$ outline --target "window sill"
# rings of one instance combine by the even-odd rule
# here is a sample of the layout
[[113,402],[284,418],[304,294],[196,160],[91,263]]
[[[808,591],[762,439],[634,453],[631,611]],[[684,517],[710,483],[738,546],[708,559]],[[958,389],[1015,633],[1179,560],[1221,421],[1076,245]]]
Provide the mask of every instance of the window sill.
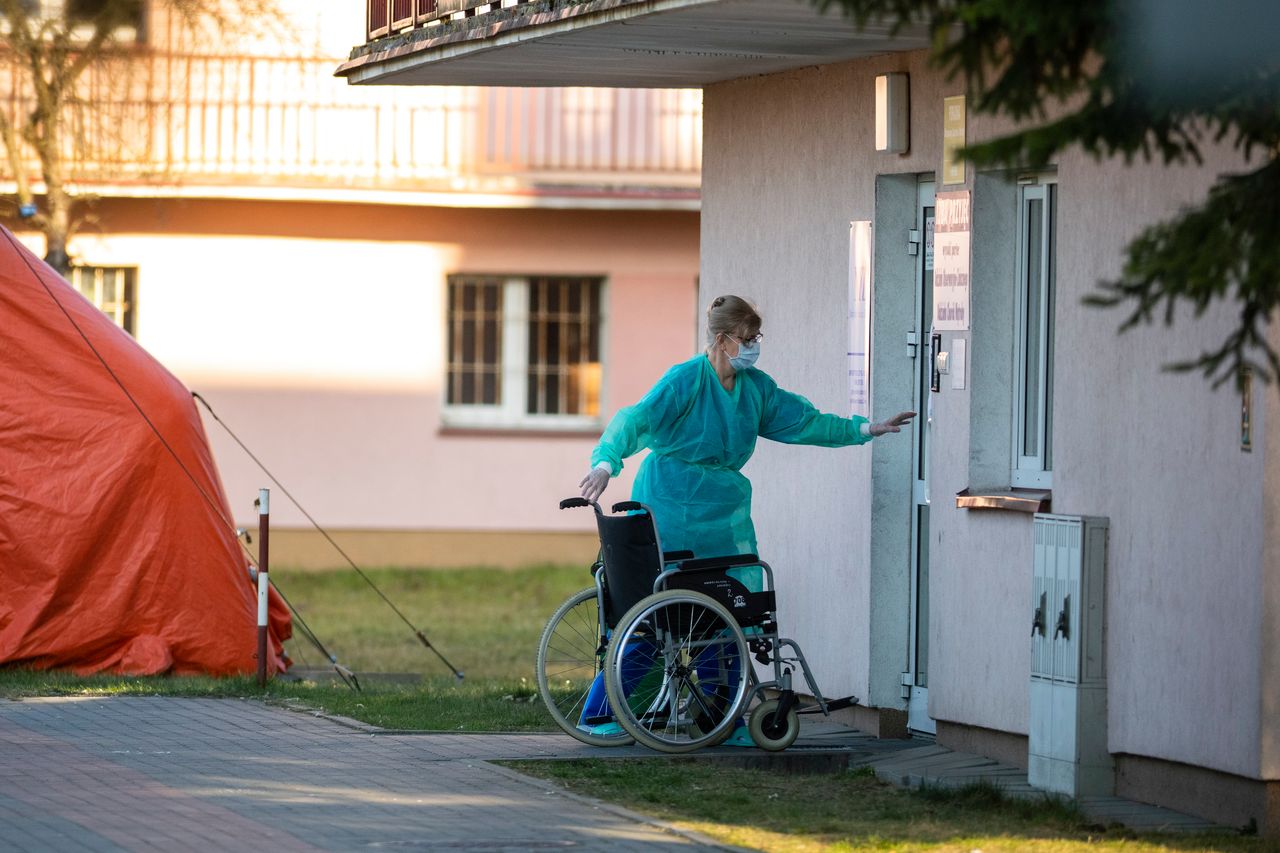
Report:
[[604,426],[599,417],[576,415],[542,415],[530,416],[490,407],[449,407],[442,412],[439,435],[545,436],[599,436]]
[[1002,490],[981,490],[974,492],[967,488],[956,494],[956,508],[976,510],[998,510],[1018,512],[1031,514],[1050,511],[1052,494],[1051,490],[1039,489],[1013,488]]
[[495,426],[470,426],[444,425],[437,431],[437,435],[443,437],[522,438],[532,439],[547,438],[555,439],[566,438],[580,439],[585,438],[598,439],[601,433],[600,428],[547,428],[511,426],[507,427]]

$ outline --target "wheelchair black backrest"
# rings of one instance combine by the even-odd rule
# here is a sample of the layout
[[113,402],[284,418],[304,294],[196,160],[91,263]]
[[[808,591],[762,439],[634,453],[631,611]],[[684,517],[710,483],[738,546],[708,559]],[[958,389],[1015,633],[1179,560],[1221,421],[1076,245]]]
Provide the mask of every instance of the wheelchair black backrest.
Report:
[[[597,513],[596,518],[601,545],[601,557],[604,565],[606,593],[606,624],[612,628],[633,605],[652,593],[654,581],[663,569],[663,556],[654,520],[651,514],[637,505],[638,510],[630,514],[609,516]],[[615,510],[625,505],[619,504]]]
[[625,514],[605,515],[596,503],[580,498],[570,498],[560,501],[560,509],[590,506],[594,508],[601,546],[600,559],[604,566],[605,620],[607,627],[613,628],[631,607],[650,594],[660,573],[678,561],[681,571],[666,578],[665,588],[699,591],[722,603],[742,626],[761,626],[770,621],[776,606],[774,591],[750,592],[743,583],[725,573],[729,569],[764,565],[754,553],[698,559],[689,551],[663,553],[653,514],[642,504],[628,501],[615,504],[612,512]]
[[597,515],[606,588],[606,623],[612,629],[633,605],[653,592],[653,585],[659,573],[668,567],[668,561],[679,560],[680,571],[668,576],[663,584],[666,589],[683,589],[702,593],[721,603],[743,627],[766,625],[776,608],[774,591],[752,592],[740,581],[725,572],[730,568],[760,565],[758,557],[753,554],[694,559],[691,552],[663,553],[654,520],[647,507],[631,501],[613,505],[614,512],[631,511],[626,515]]

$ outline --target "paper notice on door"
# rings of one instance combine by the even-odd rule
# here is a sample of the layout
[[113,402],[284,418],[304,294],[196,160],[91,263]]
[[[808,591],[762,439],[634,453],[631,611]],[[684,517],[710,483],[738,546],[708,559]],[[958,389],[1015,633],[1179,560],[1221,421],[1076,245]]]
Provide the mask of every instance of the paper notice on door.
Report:
[[934,233],[933,305],[934,310],[933,325],[936,331],[965,331],[969,330],[970,285],[970,196],[968,191],[941,193],[937,194]]
[[873,273],[873,246],[872,223],[868,221],[851,222],[850,237],[850,256],[848,303],[848,351],[849,409],[852,414],[870,418],[871,346],[871,328]]

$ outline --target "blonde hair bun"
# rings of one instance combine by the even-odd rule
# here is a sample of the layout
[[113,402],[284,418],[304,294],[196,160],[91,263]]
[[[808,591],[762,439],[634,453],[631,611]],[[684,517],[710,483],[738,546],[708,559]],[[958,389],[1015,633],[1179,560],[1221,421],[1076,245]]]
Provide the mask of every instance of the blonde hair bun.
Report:
[[707,310],[707,345],[712,345],[719,334],[733,335],[744,328],[749,336],[758,333],[762,324],[762,318],[755,304],[737,295],[725,295],[714,298]]

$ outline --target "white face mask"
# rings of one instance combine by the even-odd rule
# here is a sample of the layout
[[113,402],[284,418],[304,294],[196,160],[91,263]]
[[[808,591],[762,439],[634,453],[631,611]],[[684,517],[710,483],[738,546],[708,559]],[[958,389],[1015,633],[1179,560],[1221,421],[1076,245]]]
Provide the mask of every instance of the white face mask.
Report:
[[738,355],[729,357],[730,365],[737,371],[741,371],[754,366],[758,359],[760,354],[760,344],[757,342],[743,342],[739,344]]

